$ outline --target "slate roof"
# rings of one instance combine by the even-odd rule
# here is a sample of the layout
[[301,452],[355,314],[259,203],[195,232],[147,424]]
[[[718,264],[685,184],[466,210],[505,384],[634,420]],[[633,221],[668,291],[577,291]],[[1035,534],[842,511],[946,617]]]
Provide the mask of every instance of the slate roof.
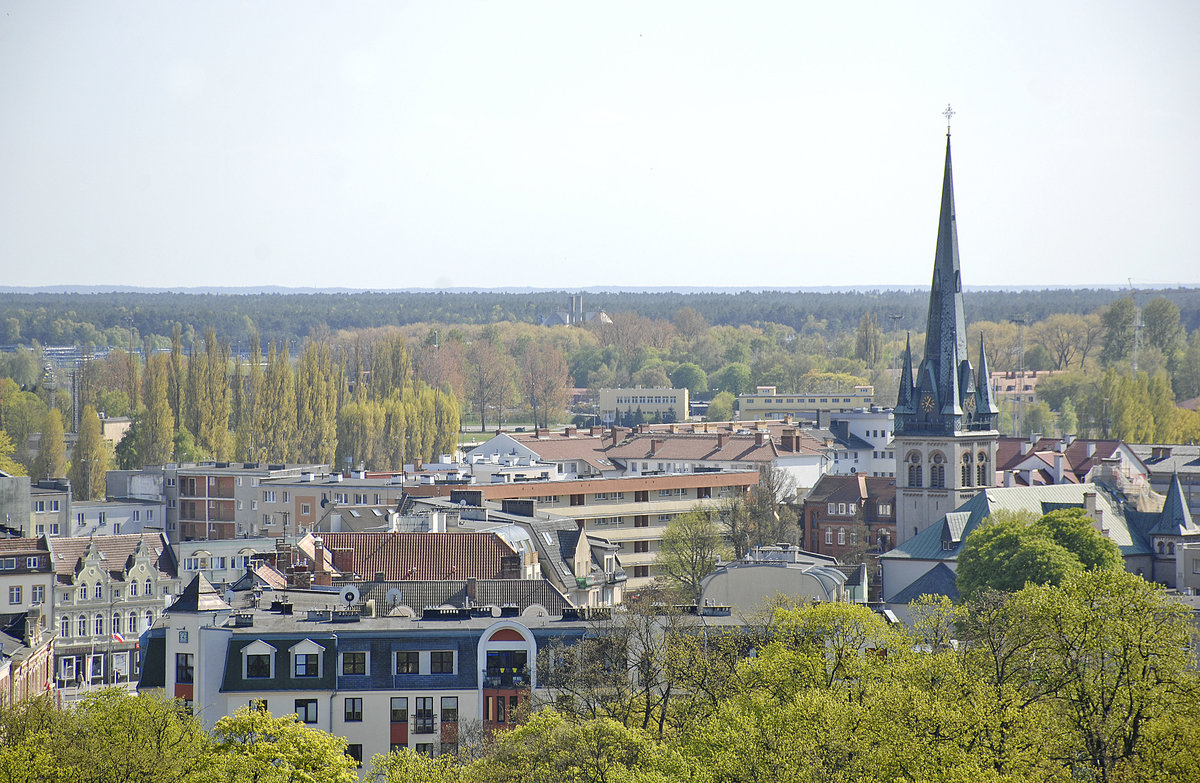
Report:
[[[320,534],[326,551],[326,565],[331,568],[337,562],[338,550],[348,550],[353,564],[353,572],[363,579],[369,579],[382,572],[386,581],[458,579],[491,579],[499,577],[503,569],[503,557],[517,557],[516,551],[499,535],[489,532],[410,533],[400,532],[334,532]],[[311,562],[314,557],[313,536],[309,534],[296,545]]]
[[177,566],[173,552],[161,533],[146,532],[139,534],[96,536],[89,538],[53,538],[50,543],[54,567],[59,583],[70,584],[77,570],[78,564],[90,545],[94,545],[113,578],[121,579],[139,545],[143,544],[153,559],[160,578],[174,579],[177,575]]
[[957,601],[959,597],[955,572],[943,563],[939,563],[890,599],[888,603],[907,604],[925,595],[945,596]]
[[[527,580],[521,579],[475,579],[473,588],[468,580],[405,581],[362,584],[360,589],[363,600],[375,599],[377,611],[385,611],[389,604],[387,594],[391,589],[401,590],[400,605],[409,606],[418,617],[426,607],[452,606],[458,608],[489,606],[499,607],[518,606],[522,611],[535,604],[543,606],[550,614],[561,616],[563,609],[573,606],[565,595],[546,579]],[[470,589],[474,589],[474,597],[468,600]]]
[[1110,538],[1126,556],[1151,553],[1150,543],[1145,536],[1142,513],[1124,509],[1111,498],[1107,491],[1095,484],[1066,484],[1044,486],[1003,488],[985,488],[957,509],[885,554],[880,558],[944,561],[956,560],[963,541],[986,518],[997,510],[1026,511],[1040,516],[1058,508],[1083,508],[1085,492],[1096,492],[1097,507],[1103,512],[1103,524]]
[[198,573],[171,605],[167,611],[172,612],[180,611],[192,613],[210,611],[230,611],[230,607],[216,589],[203,575]]
[[1200,533],[1200,529],[1194,523],[1184,496],[1177,472],[1172,477],[1164,505],[1154,524],[1148,531],[1149,535],[1168,536],[1179,536]]
[[[1159,476],[1165,474],[1200,475],[1200,445],[1174,445],[1166,446],[1144,445],[1130,445],[1130,449],[1142,460],[1152,475]],[[1155,449],[1159,449],[1159,457],[1154,457]]]

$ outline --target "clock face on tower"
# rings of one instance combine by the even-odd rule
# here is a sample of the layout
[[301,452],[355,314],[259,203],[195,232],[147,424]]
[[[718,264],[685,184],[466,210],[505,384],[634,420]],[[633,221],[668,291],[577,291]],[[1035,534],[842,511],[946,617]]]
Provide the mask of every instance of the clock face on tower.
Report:
[[922,396],[920,404],[922,411],[927,412],[933,411],[935,404],[933,396],[929,394],[926,394]]

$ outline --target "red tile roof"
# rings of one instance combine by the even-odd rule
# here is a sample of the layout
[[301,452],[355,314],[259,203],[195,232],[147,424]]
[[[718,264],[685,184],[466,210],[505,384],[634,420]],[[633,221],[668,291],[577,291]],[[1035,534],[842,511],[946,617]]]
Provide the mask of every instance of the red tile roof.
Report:
[[10,555],[18,555],[27,553],[31,554],[44,552],[48,551],[43,538],[5,538],[0,540],[0,553]]
[[[488,579],[503,578],[504,558],[517,558],[517,553],[498,535],[487,532],[420,533],[347,532],[321,533],[326,553],[326,565],[346,575],[351,571],[364,579],[371,579],[381,571],[387,581],[459,579]],[[314,537],[310,534],[296,544],[310,562],[314,559]]]
[[51,543],[54,567],[60,583],[70,583],[75,574],[77,565],[90,544],[94,543],[98,552],[100,552],[109,571],[115,578],[124,573],[129,559],[135,552],[140,541],[144,542],[146,549],[156,560],[157,569],[161,578],[175,578],[177,571],[173,555],[169,546],[164,544],[161,534],[145,533],[139,534],[100,536],[89,538],[53,538]]

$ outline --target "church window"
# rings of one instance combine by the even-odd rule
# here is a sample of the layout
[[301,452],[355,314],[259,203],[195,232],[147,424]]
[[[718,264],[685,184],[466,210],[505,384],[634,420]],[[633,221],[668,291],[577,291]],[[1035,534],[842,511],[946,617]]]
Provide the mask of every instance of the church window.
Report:
[[908,457],[908,487],[923,487],[922,467],[920,463],[920,455],[915,452]]
[[963,464],[961,468],[961,485],[965,487],[971,485],[971,455],[968,453],[964,453],[962,457]]
[[929,487],[933,488],[945,488],[945,457],[940,453],[936,452],[931,456],[930,477]]
[[977,456],[977,485],[982,486],[988,486],[992,483],[987,480],[988,469],[987,468],[987,453],[980,451]]

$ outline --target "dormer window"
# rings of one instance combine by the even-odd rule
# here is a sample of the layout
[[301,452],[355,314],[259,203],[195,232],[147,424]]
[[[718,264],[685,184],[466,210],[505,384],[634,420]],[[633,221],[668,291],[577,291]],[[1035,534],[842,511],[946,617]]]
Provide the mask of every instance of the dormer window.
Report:
[[955,548],[955,543],[951,540],[942,540],[942,551],[953,551]]
[[310,678],[320,677],[322,672],[322,654],[325,648],[307,639],[291,648],[292,671],[294,676],[298,678]]
[[242,649],[243,665],[243,677],[247,679],[266,679],[275,677],[274,665],[276,649],[271,645],[260,639]]

